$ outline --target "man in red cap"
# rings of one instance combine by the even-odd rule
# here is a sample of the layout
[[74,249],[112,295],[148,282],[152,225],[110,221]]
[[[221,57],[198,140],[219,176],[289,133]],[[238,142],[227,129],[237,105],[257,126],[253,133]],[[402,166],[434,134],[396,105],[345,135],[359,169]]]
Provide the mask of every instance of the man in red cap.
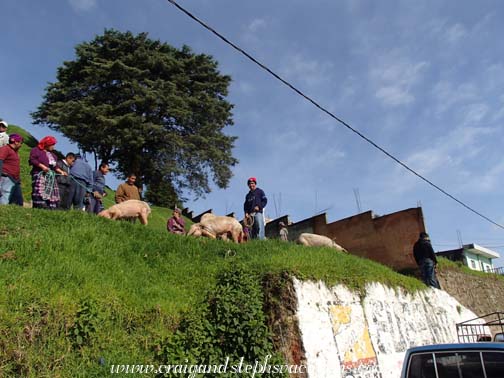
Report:
[[20,187],[20,160],[18,152],[22,145],[23,139],[19,134],[10,134],[8,142],[9,142],[6,146],[0,147],[0,205],[11,204],[13,203],[23,206],[22,195],[19,201]]
[[247,184],[249,188],[249,192],[247,193],[244,204],[244,208],[245,218],[252,217],[254,221],[252,227],[251,233],[251,237],[254,239],[258,238],[259,240],[265,239],[265,225],[264,221],[263,210],[267,203],[267,199],[263,190],[257,187],[257,181],[255,177],[252,177],[247,180]]

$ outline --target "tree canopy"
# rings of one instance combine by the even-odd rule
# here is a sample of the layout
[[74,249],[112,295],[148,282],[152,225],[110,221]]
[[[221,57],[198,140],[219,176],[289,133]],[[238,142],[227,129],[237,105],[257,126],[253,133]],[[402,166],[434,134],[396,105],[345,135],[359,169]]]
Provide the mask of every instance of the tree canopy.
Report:
[[222,130],[232,124],[232,105],[226,99],[231,78],[218,72],[218,63],[209,55],[193,53],[187,45],[178,49],[160,41],[149,39],[147,33],[134,34],[112,30],[105,30],[104,34],[76,46],[76,59],[64,62],[57,72],[57,81],[47,86],[42,103],[32,115],[34,122],[60,132],[78,145],[82,151],[92,153],[99,159],[116,164],[118,176],[124,177],[131,172],[135,173],[147,187],[147,195],[155,204],[164,205],[172,204],[187,191],[198,197],[210,191],[209,179],[219,187],[226,188],[232,175],[231,169],[238,161],[231,155],[236,137],[227,135]]

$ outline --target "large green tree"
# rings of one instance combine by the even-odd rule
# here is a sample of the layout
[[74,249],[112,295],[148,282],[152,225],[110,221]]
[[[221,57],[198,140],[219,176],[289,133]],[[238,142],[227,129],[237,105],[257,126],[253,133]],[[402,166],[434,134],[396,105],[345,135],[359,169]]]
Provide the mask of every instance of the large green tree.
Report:
[[198,197],[210,191],[210,179],[220,188],[226,188],[232,175],[231,169],[238,161],[231,155],[236,137],[226,135],[222,130],[232,123],[232,106],[226,99],[231,78],[218,72],[218,63],[209,55],[193,53],[187,45],[179,49],[157,40],[149,39],[147,33],[135,34],[106,29],[104,34],[76,46],[76,59],[64,62],[57,72],[57,81],[48,85],[42,103],[32,115],[34,122],[60,132],[77,144],[81,150],[92,153],[99,159],[116,164],[118,175],[123,177],[130,172],[134,172],[148,188],[148,197],[159,205],[173,204],[184,193],[191,193]]

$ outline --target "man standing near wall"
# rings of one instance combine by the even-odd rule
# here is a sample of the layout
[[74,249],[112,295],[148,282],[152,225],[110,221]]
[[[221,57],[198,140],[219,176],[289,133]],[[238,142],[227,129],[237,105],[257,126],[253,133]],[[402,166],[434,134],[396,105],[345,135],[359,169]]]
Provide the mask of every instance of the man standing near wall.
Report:
[[437,259],[431,244],[430,239],[428,234],[424,232],[421,232],[418,241],[415,243],[413,252],[416,262],[420,268],[423,282],[427,285],[435,288],[440,289],[440,286],[436,276],[436,272],[435,271],[437,263]]
[[261,240],[265,239],[265,228],[263,212],[264,208],[267,203],[267,199],[263,190],[257,187],[257,181],[255,177],[248,178],[247,184],[249,188],[249,192],[247,193],[244,205],[245,219],[252,217],[254,221],[251,232],[251,236],[254,240],[257,238]]

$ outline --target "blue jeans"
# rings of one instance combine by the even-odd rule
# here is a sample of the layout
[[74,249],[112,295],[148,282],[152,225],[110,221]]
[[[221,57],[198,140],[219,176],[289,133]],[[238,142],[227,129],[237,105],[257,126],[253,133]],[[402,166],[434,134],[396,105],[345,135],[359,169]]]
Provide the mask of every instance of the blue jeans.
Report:
[[9,202],[11,195],[12,190],[15,184],[14,183],[9,177],[1,176],[0,177],[0,205],[5,205],[9,204]]
[[89,197],[89,203],[86,207],[86,211],[89,213],[92,213],[97,214],[103,210],[104,208],[102,204],[102,201],[95,198],[94,197],[92,193],[91,193]]
[[440,290],[440,286],[438,281],[436,277],[434,266],[434,262],[432,259],[426,258],[427,259],[423,259],[420,263],[420,267],[423,281],[426,285],[434,287]]
[[73,203],[73,208],[77,210],[82,210],[84,207],[84,200],[87,189],[87,184],[84,180],[77,178],[73,178],[75,181],[72,180],[69,192],[69,208]]
[[257,212],[253,214],[254,219],[254,223],[252,229],[251,237],[254,239],[258,239],[263,240],[265,239],[265,231],[264,218],[263,213]]

